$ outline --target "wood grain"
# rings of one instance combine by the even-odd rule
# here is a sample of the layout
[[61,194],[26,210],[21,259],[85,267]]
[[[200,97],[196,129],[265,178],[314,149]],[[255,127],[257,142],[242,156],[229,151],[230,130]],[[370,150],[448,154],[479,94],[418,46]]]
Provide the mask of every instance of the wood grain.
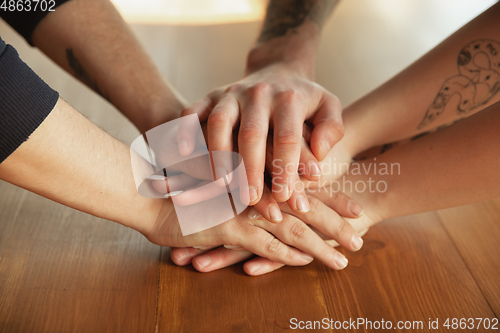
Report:
[[463,258],[482,291],[487,300],[497,317],[500,315],[500,249],[497,242],[500,238],[500,199],[446,210],[437,212],[443,224],[454,243],[458,251]]
[[321,264],[318,268],[319,275],[329,313],[337,320],[347,320],[351,318],[366,318],[371,321],[390,320],[395,326],[398,321],[422,321],[427,332],[429,318],[443,321],[447,318],[493,318],[495,315],[486,301],[474,279],[434,212],[384,221],[370,230],[365,237],[365,246],[359,253],[344,252],[351,262],[347,269],[339,273],[333,272]]
[[[303,268],[286,267],[274,273],[255,278],[246,276],[240,265],[207,274],[198,273],[191,267],[177,267],[169,260],[169,249],[153,245],[136,232],[59,205],[0,181],[0,332],[279,332],[289,330],[290,318],[305,320],[364,318],[372,320],[421,320],[427,324],[428,318],[493,317],[500,313],[499,250],[497,244],[500,237],[500,200],[448,210],[390,220],[372,228],[366,237],[364,250],[356,254],[347,253],[351,263],[346,271],[333,272],[317,261]],[[401,70],[491,3],[490,0],[454,2],[453,9],[445,2],[402,2],[398,0],[365,1],[341,1],[332,18],[325,27],[317,58],[317,81],[334,93],[347,105]],[[166,78],[192,102],[216,87],[238,80],[242,75],[248,48],[255,40],[260,22],[202,27],[137,25],[132,27]],[[30,47],[17,34],[0,21],[0,36],[17,48],[22,58],[72,105],[119,140],[129,143],[138,135],[137,130],[113,107],[56,66],[36,49]]]
[[160,248],[150,243],[139,233],[111,222],[102,220],[54,203],[0,181],[0,332],[154,332],[155,319],[159,252]]
[[303,267],[287,267],[274,273],[258,277],[248,277],[240,265],[209,273],[201,274],[190,267],[178,267],[170,261],[168,249],[164,249],[162,253],[158,310],[158,332],[279,332],[288,330],[290,318],[308,317],[312,320],[319,320],[329,316],[319,283],[318,275],[314,265]]
[[[422,332],[430,332],[428,322],[437,318],[443,323],[446,318],[494,318],[495,316],[477,283],[434,212],[390,220],[377,225],[366,235],[364,248],[358,253],[345,252],[351,263],[345,271],[336,272],[317,262],[302,268],[287,267],[268,275],[260,277],[246,277],[240,265],[201,276],[191,267],[178,267],[171,263],[166,248],[162,254],[158,314],[158,329],[162,332],[220,331],[227,332],[279,332],[290,328],[290,318],[306,321],[321,320],[326,317],[341,322],[363,318],[373,321],[390,321],[395,325],[400,321],[422,321],[423,327]],[[342,332],[369,331],[370,330],[342,330]],[[448,331],[442,327],[440,331]]]

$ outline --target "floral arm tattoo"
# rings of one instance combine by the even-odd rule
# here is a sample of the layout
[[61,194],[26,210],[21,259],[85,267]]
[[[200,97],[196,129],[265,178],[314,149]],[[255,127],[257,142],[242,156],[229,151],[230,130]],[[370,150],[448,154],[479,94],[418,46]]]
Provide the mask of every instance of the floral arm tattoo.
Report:
[[[443,113],[447,107],[455,108],[457,116],[461,118],[466,117],[469,112],[489,102],[497,93],[500,89],[500,43],[492,40],[483,39],[476,40],[468,44],[460,51],[457,61],[458,70],[459,74],[449,78],[444,82],[442,86],[417,129],[423,129],[438,118]],[[451,99],[454,95],[458,95],[458,105],[448,105]]]
[[[358,155],[355,159],[364,159],[379,155],[395,147],[415,140],[449,126],[469,116],[471,111],[476,110],[493,99],[500,90],[500,43],[492,40],[480,39],[473,41],[465,46],[458,55],[457,64],[459,74],[448,78],[444,83],[417,128],[418,130],[427,129],[421,133],[410,138],[372,148]],[[448,112],[453,110],[457,117],[448,123],[436,127],[428,126],[446,111]],[[455,94],[458,98],[451,100]]]

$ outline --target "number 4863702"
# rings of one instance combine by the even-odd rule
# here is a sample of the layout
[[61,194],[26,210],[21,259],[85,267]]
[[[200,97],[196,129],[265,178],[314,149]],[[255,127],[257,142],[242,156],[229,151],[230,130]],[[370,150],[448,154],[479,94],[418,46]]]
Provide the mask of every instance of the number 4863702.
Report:
[[55,11],[56,4],[54,0],[3,0],[0,6],[0,10],[4,11],[15,12],[19,12],[26,11],[24,12],[35,11]]
[[490,318],[451,318],[453,319],[448,318],[442,325],[448,329],[455,329],[453,330],[462,329],[484,329],[489,330],[487,329],[497,330],[499,329],[498,324],[498,318],[488,319]]

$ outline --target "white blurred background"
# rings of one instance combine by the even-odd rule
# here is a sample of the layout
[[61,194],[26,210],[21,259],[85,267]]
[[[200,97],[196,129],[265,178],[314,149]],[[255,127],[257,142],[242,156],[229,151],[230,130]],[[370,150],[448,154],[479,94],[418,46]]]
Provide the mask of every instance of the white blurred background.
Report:
[[[466,23],[495,3],[491,0],[344,0],[339,2],[332,16],[324,27],[322,39],[318,49],[316,78],[319,83],[337,95],[345,106],[373,89],[412,63]],[[191,102],[201,98],[214,88],[234,82],[242,77],[247,52],[258,36],[266,6],[266,0],[112,0],[115,4],[155,62],[167,80],[172,84]],[[24,60],[71,104],[90,119],[121,141],[129,144],[139,133],[113,106],[59,68],[36,49],[31,47],[0,19],[0,34],[4,40],[16,47]]]
[[145,0],[141,1],[133,0],[112,0],[121,13],[128,22],[135,23],[164,24],[202,25],[226,23],[248,22],[260,20],[263,16],[265,12],[266,0]]

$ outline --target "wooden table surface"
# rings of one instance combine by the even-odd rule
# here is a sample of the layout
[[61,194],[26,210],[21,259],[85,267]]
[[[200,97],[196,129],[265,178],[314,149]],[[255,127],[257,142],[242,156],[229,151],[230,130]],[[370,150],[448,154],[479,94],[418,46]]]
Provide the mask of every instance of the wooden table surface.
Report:
[[[435,332],[447,331],[442,325],[447,318],[498,318],[500,311],[500,199],[457,208],[398,218],[382,222],[367,233],[364,248],[358,253],[344,252],[351,263],[346,270],[336,273],[317,261],[305,267],[287,267],[261,277],[247,277],[240,264],[208,274],[199,273],[191,267],[178,267],[171,262],[168,248],[153,245],[137,232],[65,207],[0,181],[0,332],[276,332],[290,330],[292,317],[299,321],[323,320],[346,321],[362,318],[372,321],[391,321],[394,327],[400,322],[422,322],[423,329],[402,331]],[[410,63],[488,5],[488,1],[474,3],[459,2],[453,12],[454,20],[443,21],[437,13],[445,5],[434,2],[412,2],[412,6],[396,5],[396,0],[384,0],[382,5],[362,0],[355,2],[342,2],[326,28],[318,59],[318,81],[339,96],[345,105],[372,89]],[[237,80],[241,75],[246,51],[257,33],[259,22],[223,26],[193,27],[137,25],[133,28],[164,74],[191,101],[201,97],[212,88]],[[4,24],[0,22],[0,35],[8,42],[16,46],[24,59],[71,104],[110,133],[126,143],[134,139],[138,132],[112,107],[52,64],[36,50],[30,48]],[[392,44],[407,45],[400,53],[387,51]],[[370,56],[376,63],[364,61],[367,43],[372,46]],[[429,329],[429,320],[439,319],[440,330]],[[363,326],[358,330],[351,329],[326,331],[372,331]],[[461,331],[482,332],[481,328]]]

